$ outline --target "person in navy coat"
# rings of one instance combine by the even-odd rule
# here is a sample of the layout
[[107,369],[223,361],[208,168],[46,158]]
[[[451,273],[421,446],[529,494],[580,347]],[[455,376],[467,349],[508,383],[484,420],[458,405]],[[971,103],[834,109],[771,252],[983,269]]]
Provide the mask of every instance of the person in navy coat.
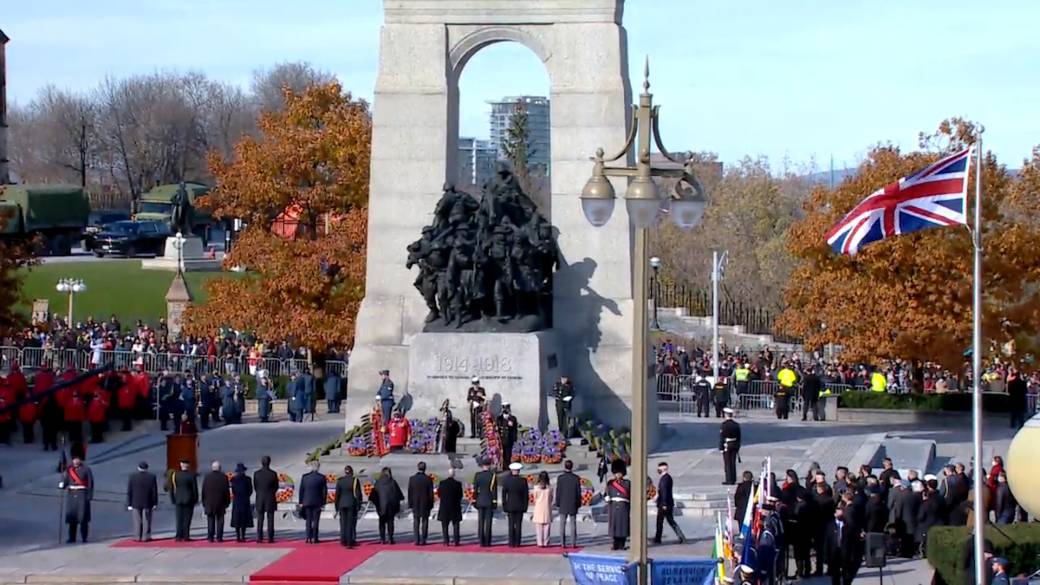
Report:
[[319,470],[321,465],[317,462],[312,462],[310,471],[301,478],[300,487],[299,504],[306,523],[306,542],[315,544],[319,543],[319,523],[321,512],[327,500],[327,481],[324,475]]

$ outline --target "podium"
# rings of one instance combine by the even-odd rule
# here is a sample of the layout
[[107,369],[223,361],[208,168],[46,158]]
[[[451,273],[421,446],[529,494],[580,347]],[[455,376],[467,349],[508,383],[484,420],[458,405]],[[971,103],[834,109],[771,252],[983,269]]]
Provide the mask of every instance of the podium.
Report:
[[189,462],[189,469],[194,472],[198,469],[197,458],[198,434],[168,434],[166,440],[166,457],[167,461],[166,466],[167,471],[175,471],[180,469],[179,461],[186,458]]

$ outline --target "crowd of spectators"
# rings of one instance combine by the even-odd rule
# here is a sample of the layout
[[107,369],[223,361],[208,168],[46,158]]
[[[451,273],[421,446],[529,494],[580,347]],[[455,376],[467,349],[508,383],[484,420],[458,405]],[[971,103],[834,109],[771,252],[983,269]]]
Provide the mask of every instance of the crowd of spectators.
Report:
[[[929,529],[936,526],[972,526],[977,499],[972,489],[974,469],[957,462],[946,464],[938,474],[927,474],[915,469],[896,469],[891,459],[885,458],[879,470],[865,464],[854,470],[839,466],[831,478],[813,462],[803,478],[789,468],[779,484],[774,473],[770,475],[767,486],[759,486],[751,472],[746,470],[736,490],[734,520],[739,523],[747,519],[745,512],[758,486],[768,493],[767,503],[762,508],[762,533],[755,535],[760,576],[768,579],[783,574],[793,579],[826,574],[842,583],[852,582],[863,562],[867,533],[883,534],[887,556],[910,558],[926,556]],[[981,500],[988,521],[1000,525],[1029,521],[1028,514],[1019,505],[1008,484],[1004,460],[999,456],[993,456],[989,469],[982,469],[984,490]],[[995,566],[986,570],[1010,570],[1006,560],[991,559]],[[963,570],[971,576],[970,555],[965,555]],[[831,538],[836,523],[845,537]]]
[[[915,386],[927,394],[966,392],[972,388],[971,363],[966,361],[959,372],[953,372],[934,363],[926,362],[915,369],[909,361],[902,359],[886,361],[876,366],[849,362],[817,353],[795,352],[775,352],[767,346],[754,351],[739,347],[729,349],[724,343],[720,345],[719,376],[729,379],[737,367],[744,365],[750,370],[751,381],[774,381],[777,373],[786,363],[797,372],[805,372],[810,366],[815,368],[825,384],[838,384],[861,388],[871,388],[873,374],[878,373],[885,377],[885,390],[892,393],[909,393]],[[667,339],[653,347],[655,374],[675,376],[712,376],[712,349],[698,345],[687,348]],[[1016,364],[1011,360],[997,357],[989,360],[984,364],[982,380],[983,391],[1006,392],[1009,378],[1013,373],[1025,380],[1030,393],[1040,392],[1040,370],[1029,368],[1023,363]]]
[[[42,350],[41,360],[57,366],[65,366],[56,362],[59,353],[66,350],[74,350],[90,356],[86,364],[101,364],[106,352],[118,352],[126,363],[133,363],[148,356],[182,356],[208,359],[214,362],[219,359],[248,360],[254,362],[266,359],[289,360],[307,360],[308,356],[305,348],[292,346],[288,342],[267,343],[247,333],[224,329],[212,336],[179,335],[175,340],[168,341],[169,329],[165,319],[160,318],[155,326],[137,320],[131,327],[126,327],[113,315],[107,320],[99,321],[90,316],[69,328],[63,319],[55,319],[25,328],[18,334],[3,340],[0,346],[22,349],[35,348]],[[330,349],[324,357],[328,360],[346,360],[350,352]]]

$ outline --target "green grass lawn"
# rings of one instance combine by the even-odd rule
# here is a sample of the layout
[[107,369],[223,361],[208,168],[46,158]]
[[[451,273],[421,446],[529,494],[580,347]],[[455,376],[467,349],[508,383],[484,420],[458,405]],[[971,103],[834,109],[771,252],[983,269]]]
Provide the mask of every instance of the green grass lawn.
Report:
[[[98,320],[106,320],[114,313],[125,327],[130,327],[137,318],[150,323],[156,323],[158,318],[166,316],[165,296],[174,276],[171,271],[142,269],[140,261],[130,260],[100,261],[40,264],[28,270],[22,289],[23,304],[18,308],[28,314],[34,299],[49,299],[51,315],[64,315],[67,310],[68,295],[54,290],[59,278],[80,278],[87,286],[86,292],[75,295],[74,306],[75,321],[84,321],[88,315]],[[213,278],[241,278],[241,273],[213,272],[187,272],[186,280],[197,305],[204,303],[206,295],[203,284]]]

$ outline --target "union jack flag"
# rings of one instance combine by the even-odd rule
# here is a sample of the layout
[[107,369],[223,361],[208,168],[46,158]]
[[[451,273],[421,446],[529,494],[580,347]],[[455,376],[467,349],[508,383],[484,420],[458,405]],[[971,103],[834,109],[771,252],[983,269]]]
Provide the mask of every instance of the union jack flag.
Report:
[[836,253],[854,255],[864,245],[898,235],[935,227],[966,224],[967,177],[972,148],[970,147],[945,158],[907,177],[902,178],[873,193],[851,210],[827,235],[827,242]]

